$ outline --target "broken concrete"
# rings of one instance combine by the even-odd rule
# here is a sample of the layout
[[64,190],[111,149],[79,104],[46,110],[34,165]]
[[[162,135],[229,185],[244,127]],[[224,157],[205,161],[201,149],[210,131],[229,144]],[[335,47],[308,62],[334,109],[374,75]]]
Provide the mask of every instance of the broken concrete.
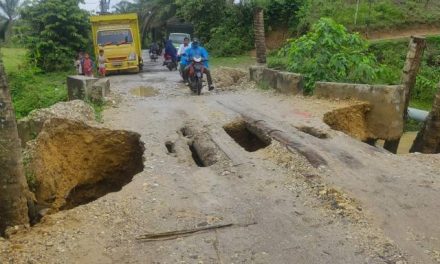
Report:
[[108,97],[110,94],[110,80],[107,78],[97,79],[99,78],[90,77],[79,75],[69,76],[68,75],[67,80],[68,100],[72,100],[78,99],[83,100],[89,100],[95,102],[103,102],[105,97]]
[[110,94],[110,80],[107,78],[104,78],[97,80],[92,86],[88,93],[86,91],[86,95],[91,101],[96,102],[103,102],[105,97],[108,97]]
[[100,128],[89,126],[82,122],[56,118],[46,121],[31,151],[31,158],[26,170],[34,177],[35,193],[38,205],[48,207],[55,211],[62,209],[69,209],[78,205],[90,202],[110,192],[118,191],[126,184],[130,182],[134,175],[143,170],[143,157],[144,147],[139,134],[133,132]]
[[266,67],[262,66],[251,66],[249,69],[250,76],[250,80],[253,81],[257,82],[257,83],[261,81],[262,80],[262,76],[263,72]]
[[278,71],[273,69],[265,68],[263,71],[261,83],[263,83],[263,85],[267,85],[269,87],[273,89],[277,89],[277,83],[278,75]]
[[302,75],[294,73],[284,72],[278,72],[277,75],[277,82],[276,89],[282,93],[289,94],[302,94],[304,87],[304,83]]
[[17,125],[20,139],[23,147],[30,140],[34,139],[37,137],[41,130],[45,121],[52,118],[63,118],[85,122],[91,122],[95,121],[95,113],[93,108],[89,105],[83,101],[79,100],[75,100],[67,102],[60,102],[48,108],[38,109],[33,111],[26,117],[22,119],[18,120]]
[[378,139],[390,140],[399,138],[402,135],[404,123],[402,118],[404,106],[404,91],[403,86],[395,85],[377,85],[355,84],[342,83],[316,82],[314,93],[317,97],[323,98],[344,99],[352,99],[360,101],[365,101],[371,104],[371,111],[366,113],[366,120],[369,131],[372,137]]
[[282,93],[287,94],[301,94],[303,90],[304,86],[304,81],[302,75],[294,73],[280,71],[263,67],[264,66],[251,66],[249,72],[250,70],[250,80],[254,81],[260,84],[276,90]]
[[72,76],[68,76],[67,78],[67,82],[68,98],[70,100],[77,100],[75,99],[85,100],[87,97],[88,92],[92,89],[93,84],[98,81],[98,79],[93,77],[89,77],[80,75],[76,75]]

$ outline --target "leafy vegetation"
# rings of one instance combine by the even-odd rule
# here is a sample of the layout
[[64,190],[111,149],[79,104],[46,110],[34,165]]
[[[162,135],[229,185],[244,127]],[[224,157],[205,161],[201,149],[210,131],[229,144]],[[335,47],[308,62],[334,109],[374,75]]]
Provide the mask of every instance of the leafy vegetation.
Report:
[[322,18],[313,26],[310,32],[296,40],[291,41],[285,49],[281,51],[280,57],[288,56],[287,70],[304,74],[306,83],[305,88],[307,93],[312,93],[316,81],[337,81],[363,83],[371,83],[377,81],[382,71],[381,67],[377,62],[373,54],[369,52],[367,42],[361,38],[358,34],[351,34],[341,25],[328,18]]
[[[430,110],[435,95],[438,90],[438,84],[440,81],[440,37],[427,37],[427,46],[420,71],[417,77],[416,85],[412,95],[411,106],[423,109]],[[370,47],[370,51],[374,53],[380,63],[386,66],[390,74],[388,74],[388,79],[383,80],[384,83],[397,84],[400,82],[401,73],[404,65],[408,48],[408,40],[385,41],[373,42]]]
[[359,1],[358,13],[356,17],[357,1],[343,0],[304,0],[299,12],[299,31],[302,32],[308,28],[322,17],[332,17],[336,22],[344,25],[350,29],[354,29],[366,31],[378,29],[399,28],[413,25],[414,24],[438,24],[440,21],[440,1],[432,0],[407,0],[403,1],[389,0],[377,0]]
[[67,98],[66,81],[66,77],[71,72],[62,72],[44,73],[36,67],[28,66],[26,60],[26,50],[14,48],[2,48],[1,51],[2,57],[7,75],[17,119],[27,116],[32,110],[36,109],[48,107],[60,101],[65,101]]
[[26,43],[29,50],[29,56],[36,66],[47,72],[64,71],[71,68],[72,62],[77,52],[85,49],[90,45],[88,13],[79,8],[79,0],[40,0],[33,4],[24,7],[21,13],[23,21],[27,24],[28,28]]

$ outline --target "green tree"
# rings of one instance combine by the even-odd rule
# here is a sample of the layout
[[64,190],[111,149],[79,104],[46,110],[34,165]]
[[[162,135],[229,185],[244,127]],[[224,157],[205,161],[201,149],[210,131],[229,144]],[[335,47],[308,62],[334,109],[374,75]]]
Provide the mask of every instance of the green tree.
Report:
[[312,93],[315,81],[340,81],[362,83],[370,83],[375,81],[379,78],[382,68],[372,53],[369,52],[367,42],[360,37],[359,34],[352,34],[348,33],[345,27],[328,18],[323,18],[313,25],[311,31],[305,35],[291,42],[287,50],[289,60],[288,67],[290,71],[301,73],[305,76],[306,84],[306,92]]
[[178,10],[177,14],[182,18],[187,21],[193,23],[195,30],[195,34],[199,37],[202,42],[206,43],[210,41],[211,37],[211,30],[218,27],[222,25],[222,24],[226,15],[228,2],[224,0],[206,0],[202,1],[198,0],[176,0]]
[[87,50],[90,44],[90,25],[87,11],[79,9],[79,4],[80,0],[39,0],[31,5],[26,6],[21,13],[22,19],[27,23],[29,30],[27,35],[26,44],[29,49],[31,58],[36,64],[39,67],[45,71],[51,71],[64,70],[70,68],[76,52]]
[[16,18],[17,18],[19,11],[20,4],[20,0],[0,0],[0,18],[4,20],[4,22],[1,26],[2,28],[1,30],[4,34],[4,38],[7,43],[10,40],[13,23]]
[[210,41],[206,45],[206,46],[214,56],[228,56],[239,55],[248,50],[252,49],[254,45],[254,38],[252,30],[253,13],[251,8],[246,5],[235,5],[229,4],[225,10],[225,14],[222,18],[222,23],[217,27],[211,29]]
[[120,2],[113,7],[114,8],[114,12],[119,14],[135,12],[137,11],[137,7],[138,7],[136,3],[129,2],[124,0]]

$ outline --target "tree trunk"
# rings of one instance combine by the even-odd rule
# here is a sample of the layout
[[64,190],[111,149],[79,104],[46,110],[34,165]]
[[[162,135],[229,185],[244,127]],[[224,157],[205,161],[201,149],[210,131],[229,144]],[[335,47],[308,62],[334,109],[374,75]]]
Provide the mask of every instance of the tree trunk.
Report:
[[[404,98],[405,102],[403,112],[403,120],[406,121],[407,119],[409,102],[411,97],[411,93],[414,87],[416,82],[416,78],[422,61],[423,55],[426,45],[426,39],[422,37],[418,37],[412,36],[409,44],[409,48],[406,59],[401,79],[401,83],[404,87]],[[396,153],[400,142],[400,138],[394,140],[389,140],[385,141],[384,148],[393,153]]]
[[2,61],[0,59],[0,235],[4,235],[6,228],[11,226],[29,224],[27,201],[28,193],[29,193],[23,167],[20,141],[18,135],[15,115],[12,104],[11,97],[5,75]]
[[432,109],[425,122],[422,128],[419,132],[409,152],[419,152],[429,154],[440,153],[440,90],[436,95],[433,105]]
[[7,23],[7,26],[5,30],[5,43],[10,44],[11,37],[12,37],[13,21],[12,19],[9,19]]
[[256,8],[254,11],[254,30],[255,40],[256,52],[257,62],[260,63],[266,63],[266,47],[265,40],[264,19],[264,12],[262,8]]

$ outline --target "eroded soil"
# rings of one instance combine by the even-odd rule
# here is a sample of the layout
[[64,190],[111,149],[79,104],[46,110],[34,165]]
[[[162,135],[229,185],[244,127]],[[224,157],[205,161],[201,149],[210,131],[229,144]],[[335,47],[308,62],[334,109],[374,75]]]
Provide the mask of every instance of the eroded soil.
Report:
[[[269,91],[262,91],[245,82],[230,90],[204,91],[202,96],[195,96],[181,83],[176,72],[169,72],[158,63],[148,63],[144,72],[136,75],[111,76],[112,92],[120,96],[122,102],[104,111],[103,125],[109,128],[134,131],[140,134],[145,146],[145,168],[118,192],[110,193],[90,203],[44,217],[41,222],[28,230],[20,230],[8,240],[0,240],[0,263],[400,263],[435,263],[440,261],[440,224],[440,212],[439,155],[392,155],[382,149],[369,146],[338,131],[331,130],[323,121],[325,113],[348,106],[348,102],[331,102],[310,98],[281,96]],[[245,149],[255,146],[252,138],[244,147],[225,130],[225,126],[242,119],[244,114],[256,121],[263,120],[271,135],[280,135],[285,141],[272,139],[270,145],[262,144],[253,152]],[[140,235],[210,226],[229,223],[231,226],[167,240],[146,242],[137,239]],[[160,92],[156,96],[142,97],[131,95],[130,90],[139,86],[151,87]],[[303,154],[316,153],[324,160],[326,165],[312,166]],[[194,150],[200,160],[195,161]],[[250,136],[243,133],[237,138]]]

